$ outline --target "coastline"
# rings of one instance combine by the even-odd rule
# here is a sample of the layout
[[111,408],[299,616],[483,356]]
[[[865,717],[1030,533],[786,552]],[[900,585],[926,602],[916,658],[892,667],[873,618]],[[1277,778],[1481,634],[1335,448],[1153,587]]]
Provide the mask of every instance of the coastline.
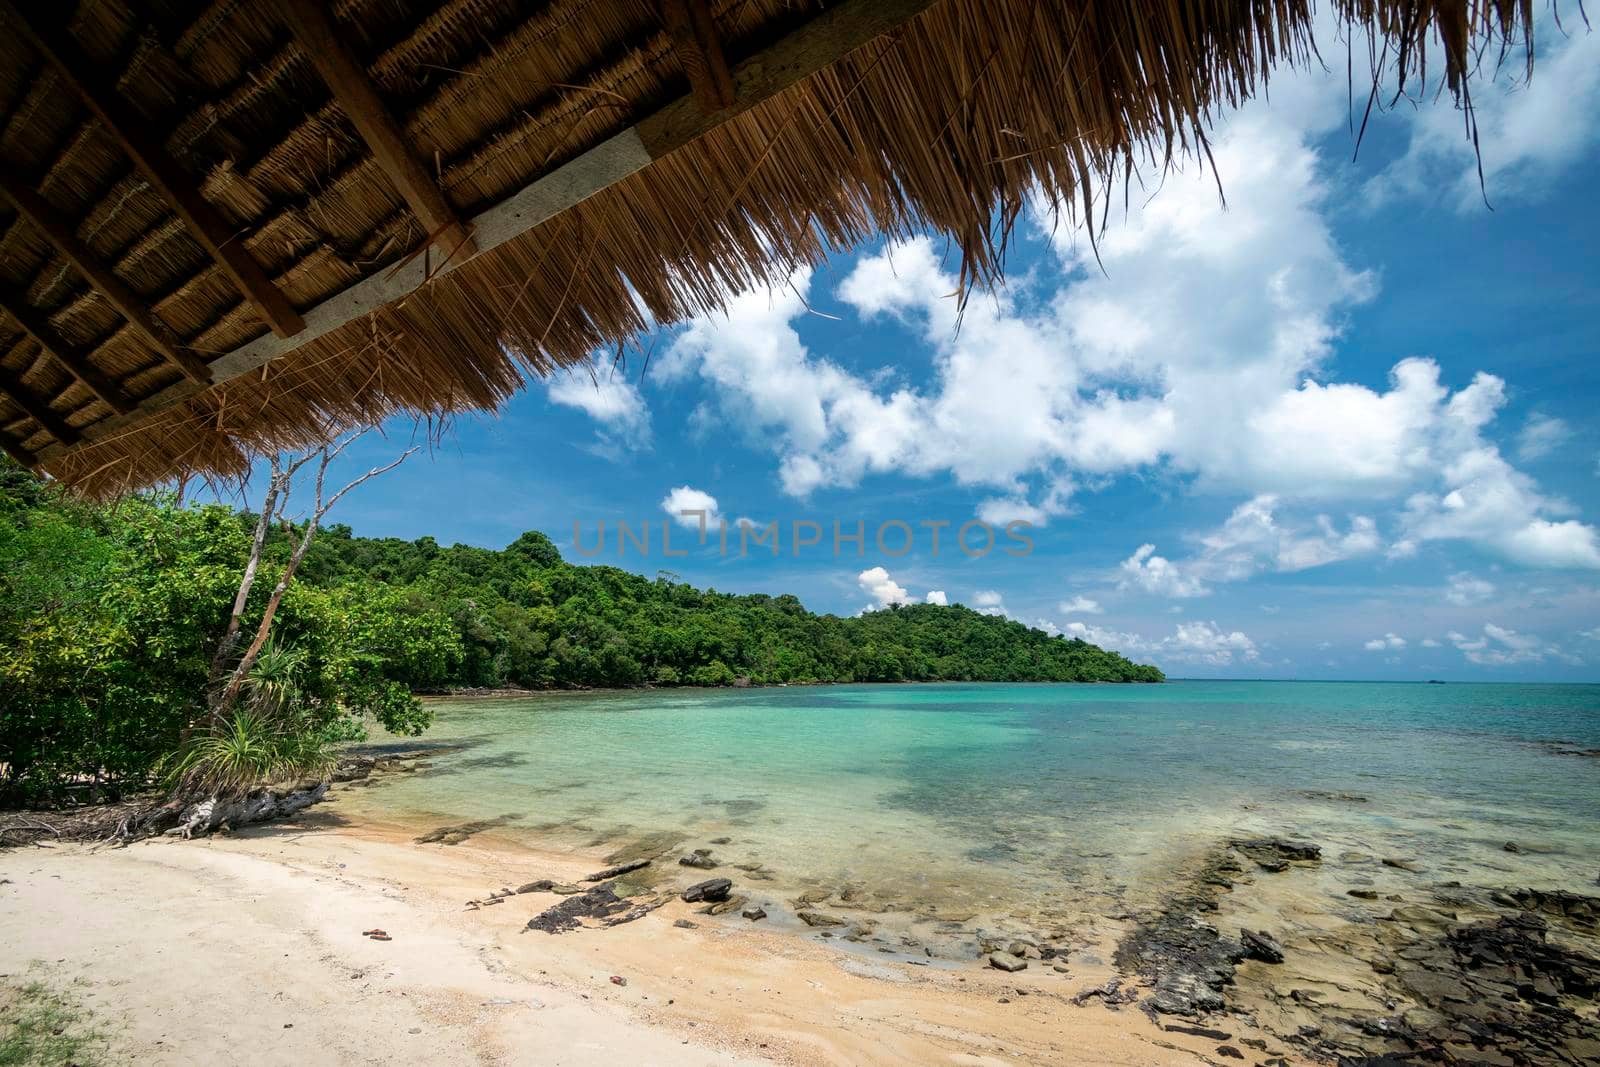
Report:
[[[1216,1062],[1218,1039],[1160,1028],[1138,1010],[1071,1005],[1070,996],[1115,976],[1113,967],[1074,966],[1067,976],[1039,966],[1015,975],[971,965],[936,967],[887,962],[750,923],[710,922],[676,899],[634,923],[553,936],[522,927],[550,898],[514,897],[504,906],[462,910],[489,887],[541,878],[582,879],[590,861],[484,837],[455,847],[418,845],[393,828],[343,822],[333,802],[296,820],[200,841],[155,840],[116,850],[69,846],[0,853],[0,971],[15,975],[42,960],[48,981],[78,985],[116,1055],[138,1062],[217,1062],[252,1047],[252,1063],[378,1062],[614,1064],[617,1060],[666,1064],[1053,1063],[1156,1065]],[[394,938],[381,944],[361,935],[375,926]]]

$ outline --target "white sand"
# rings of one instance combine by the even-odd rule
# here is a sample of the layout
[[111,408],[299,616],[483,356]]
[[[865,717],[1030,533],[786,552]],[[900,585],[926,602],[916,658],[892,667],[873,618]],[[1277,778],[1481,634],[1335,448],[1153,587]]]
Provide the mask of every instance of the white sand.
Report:
[[[195,842],[160,840],[123,849],[31,848],[0,853],[0,957],[0,972],[19,974],[37,960],[45,977],[61,986],[81,979],[80,996],[129,1062],[175,1064],[407,1063],[580,1065],[789,1063],[1166,1065],[1217,1062],[1215,1041],[1161,1031],[1138,1012],[1068,1005],[1067,996],[1110,975],[1076,968],[1066,977],[1037,962],[1017,976],[971,966],[938,970],[870,960],[739,920],[708,919],[677,901],[632,924],[559,936],[520,931],[527,919],[557,898],[532,893],[483,910],[462,910],[463,902],[503,885],[584,875],[573,859],[493,845],[424,846],[369,830],[280,827]],[[361,934],[381,926],[394,940],[379,944]],[[701,929],[675,929],[672,920],[692,916]]]

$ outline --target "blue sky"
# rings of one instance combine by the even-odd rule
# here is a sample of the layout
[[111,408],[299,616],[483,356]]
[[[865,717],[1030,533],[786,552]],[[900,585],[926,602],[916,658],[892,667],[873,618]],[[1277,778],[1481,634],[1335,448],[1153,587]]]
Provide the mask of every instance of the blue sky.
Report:
[[[1184,676],[1593,680],[1600,677],[1600,377],[1600,208],[1592,194],[1600,156],[1600,34],[1547,35],[1532,86],[1483,82],[1476,89],[1489,208],[1449,97],[1377,116],[1354,162],[1344,71],[1279,72],[1266,100],[1220,117],[1213,147],[1227,208],[1211,174],[1190,163],[1113,210],[1097,266],[1080,231],[1041,207],[1020,229],[1002,290],[973,296],[957,329],[953,252],[934,238],[891,247],[877,240],[794,276],[786,289],[735,296],[728,312],[645,337],[623,364],[534,383],[497,415],[460,419],[441,447],[351,495],[333,517],[364,533],[501,547],[525,529],[544,529],[572,559],[575,523],[589,545],[606,522],[605,562],[733,591],[795,592],[814,610],[849,613],[889,602],[944,598],[1091,639]],[[957,527],[978,520],[996,527],[996,550],[973,558],[951,544]],[[740,521],[780,525],[781,553],[738,551]],[[730,551],[699,545],[688,505],[730,524]],[[912,528],[910,552],[880,553],[872,532],[893,519]],[[616,521],[651,527],[651,555],[617,551]],[[352,464],[392,456],[408,424],[357,446]],[[832,551],[833,522],[868,530],[864,553]],[[1030,522],[1031,554],[1007,556],[1006,522]],[[793,550],[794,521],[818,522],[822,544]],[[689,554],[661,555],[663,524]],[[946,521],[938,555],[926,523]]]

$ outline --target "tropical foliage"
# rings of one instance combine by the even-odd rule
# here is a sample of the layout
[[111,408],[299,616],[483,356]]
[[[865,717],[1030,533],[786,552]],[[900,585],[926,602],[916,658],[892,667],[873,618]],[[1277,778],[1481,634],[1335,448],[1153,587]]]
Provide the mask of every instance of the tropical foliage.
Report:
[[[311,544],[263,651],[224,722],[205,724],[209,670],[249,549],[254,517],[220,505],[181,506],[172,495],[147,495],[104,506],[73,501],[8,463],[0,473],[0,796],[38,793],[84,774],[111,783],[146,777],[158,764],[193,781],[224,782],[240,768],[266,770],[315,761],[319,744],[360,735],[369,720],[401,733],[420,733],[430,715],[412,694],[463,687],[549,688],[901,681],[1160,681],[1162,673],[1107,651],[958,606],[910,605],[847,618],[811,613],[793,595],[733,595],[695,588],[664,572],[650,578],[612,567],[569,565],[543,533],[527,532],[503,550],[354,536],[348,526],[327,526]],[[295,531],[273,528],[253,600],[264,599],[296,543]]]

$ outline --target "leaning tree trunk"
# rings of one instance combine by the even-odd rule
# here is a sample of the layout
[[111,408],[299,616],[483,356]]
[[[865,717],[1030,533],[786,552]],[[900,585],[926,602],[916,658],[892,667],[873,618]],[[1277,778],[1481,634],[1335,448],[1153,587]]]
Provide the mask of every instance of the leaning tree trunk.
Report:
[[294,815],[325,798],[330,782],[324,780],[314,785],[283,790],[264,789],[243,796],[233,797],[210,796],[201,798],[176,799],[124,821],[112,839],[125,842],[163,834],[189,838],[208,835],[222,829],[232,829]]

